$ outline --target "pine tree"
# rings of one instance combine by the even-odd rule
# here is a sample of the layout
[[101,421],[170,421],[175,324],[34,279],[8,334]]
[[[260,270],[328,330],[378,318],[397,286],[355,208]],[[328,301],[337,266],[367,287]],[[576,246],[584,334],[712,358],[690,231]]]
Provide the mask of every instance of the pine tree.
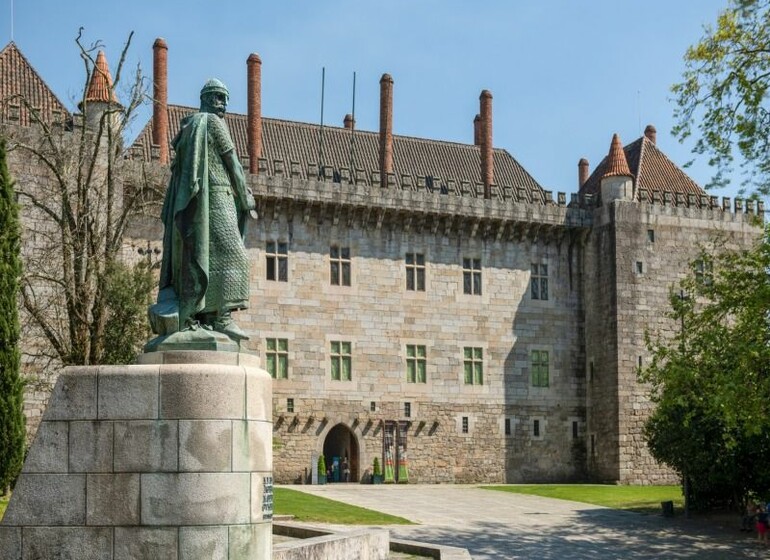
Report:
[[4,140],[0,139],[0,225],[0,307],[1,311],[0,316],[0,495],[4,495],[13,484],[23,464],[25,439],[25,421],[23,413],[23,384],[20,374],[20,355],[18,346],[20,331],[18,307],[19,282],[22,270],[20,251],[20,224],[13,186],[6,160],[6,148]]

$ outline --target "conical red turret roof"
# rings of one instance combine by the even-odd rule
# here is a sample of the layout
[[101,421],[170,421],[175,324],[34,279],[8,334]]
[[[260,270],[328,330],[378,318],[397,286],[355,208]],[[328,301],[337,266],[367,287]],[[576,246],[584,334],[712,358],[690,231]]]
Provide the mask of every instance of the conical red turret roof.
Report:
[[88,88],[85,99],[88,102],[119,103],[113,91],[113,80],[108,65],[106,57],[103,51],[99,51],[96,61],[96,65],[89,81]]
[[617,133],[616,132],[613,136],[609,153],[607,158],[606,169],[602,177],[603,178],[615,176],[622,176],[633,177],[629,167],[621,141]]

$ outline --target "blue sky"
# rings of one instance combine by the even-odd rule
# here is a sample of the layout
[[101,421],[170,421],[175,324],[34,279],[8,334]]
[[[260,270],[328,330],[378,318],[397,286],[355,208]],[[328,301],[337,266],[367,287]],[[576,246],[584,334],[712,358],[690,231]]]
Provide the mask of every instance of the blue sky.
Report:
[[[325,124],[341,125],[345,113],[351,112],[353,71],[357,73],[356,116],[358,129],[378,130],[379,78],[385,71],[394,77],[394,130],[396,134],[470,143],[480,90],[489,89],[493,93],[494,145],[508,150],[543,186],[554,191],[576,192],[578,159],[588,157],[592,169],[606,154],[615,131],[626,144],[639,137],[647,123],[657,126],[659,147],[680,166],[692,159],[691,144],[682,145],[669,134],[674,121],[670,87],[682,75],[684,50],[702,36],[704,25],[714,22],[728,0],[390,0],[386,1],[350,0],[149,1],[111,2],[107,0],[0,0],[0,44],[13,39],[54,91],[71,108],[85,80],[74,39],[81,25],[88,41],[102,40],[113,72],[128,32],[135,32],[128,62],[152,76],[152,43],[157,36],[165,38],[169,46],[169,102],[197,106],[199,89],[208,77],[220,77],[231,89],[230,111],[245,112],[246,58],[254,51],[262,57],[262,104],[264,116],[317,123],[320,119],[321,68],[326,67]],[[697,160],[687,173],[702,186],[712,174],[705,162]],[[141,115],[140,126],[150,117],[149,105]],[[714,193],[735,196],[735,188]]]

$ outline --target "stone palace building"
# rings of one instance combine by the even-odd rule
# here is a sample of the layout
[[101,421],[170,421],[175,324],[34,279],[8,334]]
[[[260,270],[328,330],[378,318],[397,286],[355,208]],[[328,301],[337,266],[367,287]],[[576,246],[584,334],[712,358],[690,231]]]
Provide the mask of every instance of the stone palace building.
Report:
[[[625,147],[614,135],[607,156],[591,172],[587,160],[578,162],[578,191],[569,195],[547,191],[505,150],[492,145],[492,94],[482,91],[471,144],[401,136],[392,131],[392,77],[382,75],[379,132],[357,130],[350,114],[341,126],[325,126],[263,117],[261,104],[261,60],[254,53],[247,59],[248,92],[231,91],[231,97],[248,96],[248,115],[229,114],[226,118],[256,199],[259,219],[251,224],[246,244],[251,263],[251,306],[236,317],[272,377],[276,482],[311,480],[318,455],[349,464],[351,481],[368,480],[376,457],[397,482],[547,482],[587,480],[637,484],[672,482],[672,473],[650,458],[641,430],[651,408],[647,387],[637,382],[636,373],[647,357],[643,335],[672,333],[679,327],[666,317],[669,295],[705,246],[745,247],[761,234],[762,203],[710,197],[658,148],[654,126]],[[196,109],[167,102],[167,44],[160,38],[154,43],[154,116],[125,153],[130,162],[166,178],[173,153],[169,146],[183,117]],[[0,51],[0,100],[21,92],[51,121],[78,122],[40,78],[13,42]],[[160,220],[137,227],[126,248],[161,248]],[[33,129],[23,106],[5,102],[0,109],[0,126]],[[47,397],[45,384],[31,384],[27,410],[32,430]],[[32,164],[11,155],[10,167],[17,180],[45,181]]]

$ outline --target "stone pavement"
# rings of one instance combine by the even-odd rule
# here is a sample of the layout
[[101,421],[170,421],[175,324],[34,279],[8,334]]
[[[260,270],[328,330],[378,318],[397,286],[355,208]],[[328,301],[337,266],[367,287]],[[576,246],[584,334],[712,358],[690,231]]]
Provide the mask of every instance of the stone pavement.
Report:
[[681,518],[668,519],[658,515],[644,515],[573,502],[493,491],[465,485],[385,485],[331,484],[323,486],[290,486],[293,489],[403,517],[419,524],[411,526],[389,526],[392,538],[415,540],[466,548],[475,560],[522,559],[667,559],[696,558],[700,560],[770,558],[770,550],[759,546],[755,536],[740,532],[737,516],[733,527],[721,528]]

